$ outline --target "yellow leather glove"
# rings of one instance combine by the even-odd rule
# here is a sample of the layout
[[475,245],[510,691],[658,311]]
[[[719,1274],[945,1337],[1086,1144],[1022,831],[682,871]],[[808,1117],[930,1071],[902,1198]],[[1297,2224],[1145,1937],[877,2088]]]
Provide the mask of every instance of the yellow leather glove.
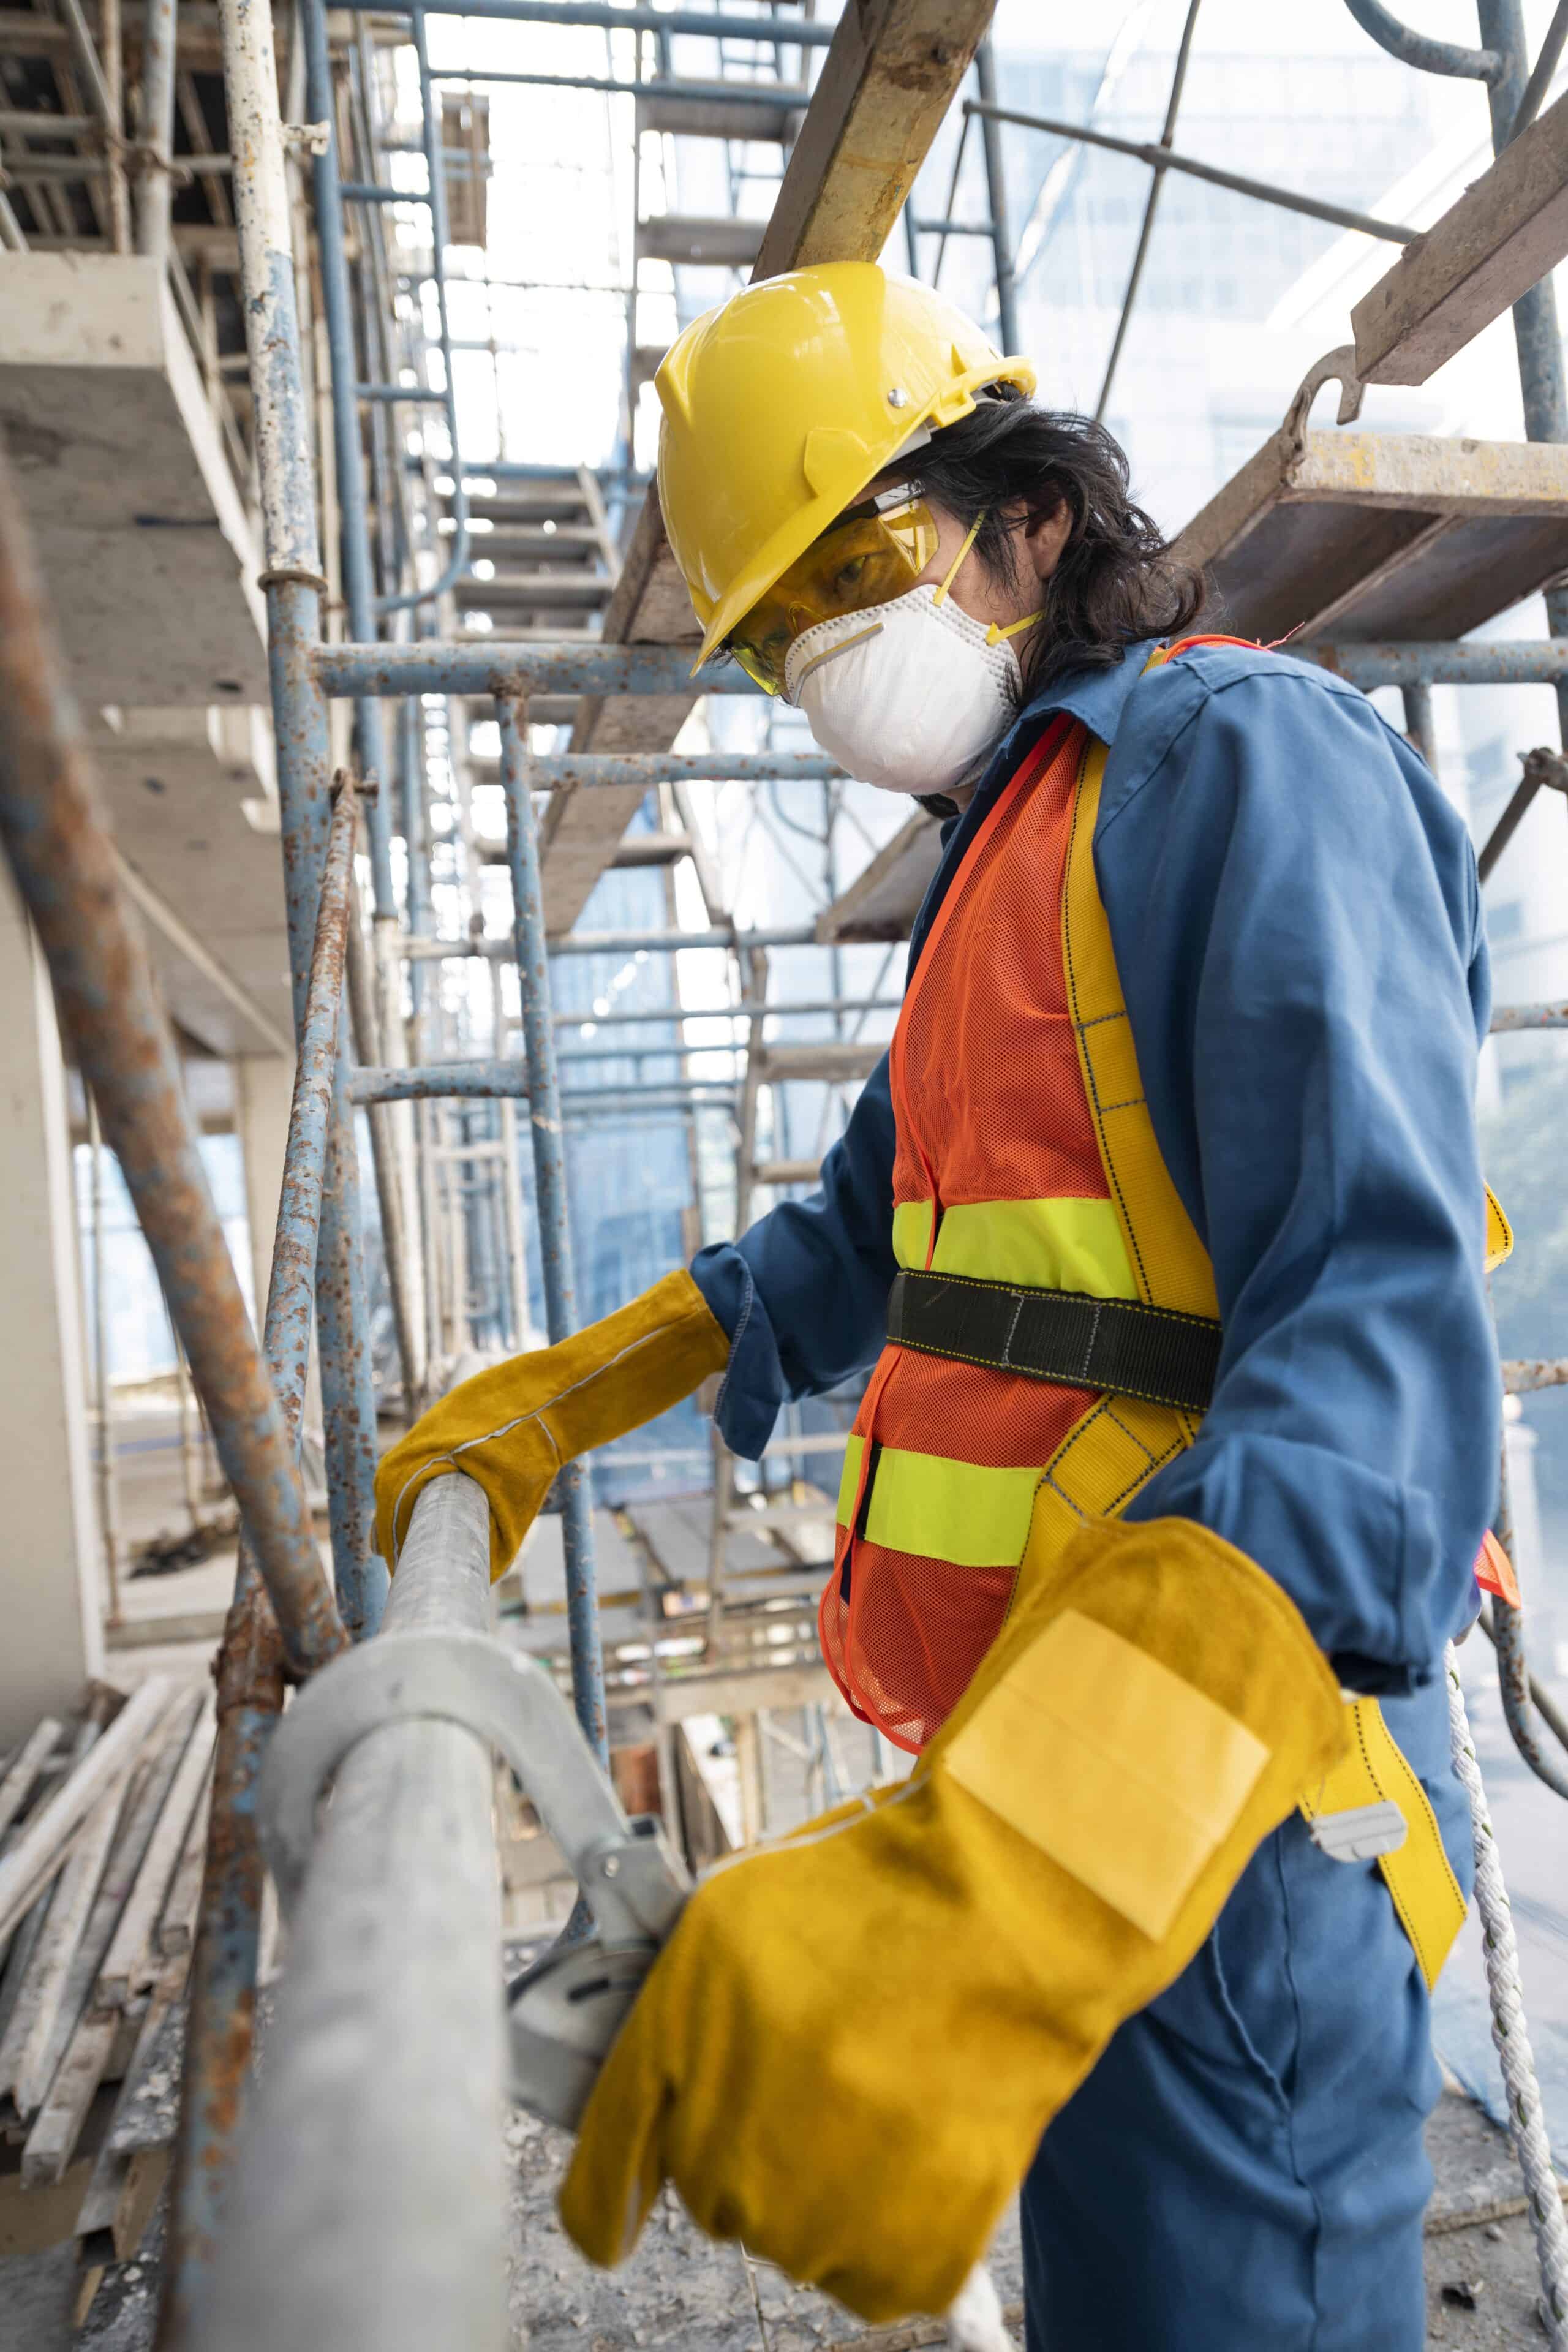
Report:
[[588,2105],[560,2202],[563,2225],[589,2258],[612,2265],[630,2252],[661,2183],[673,2182],[697,2222],[819,2287],[872,2323],[946,2310],[987,2243],[1048,2122],[1080,2084],[1119,2025],[1163,1990],[1194,1957],[1253,1851],[1337,1758],[1347,1735],[1336,1680],[1289,1599],[1251,1560],[1196,1524],[1091,1524],[1031,1589],[1027,1554],[1013,1613],[955,1711],[904,1784],[830,1814],[784,1842],[720,1865],[698,1888],[612,2049]]
[[689,1395],[707,1374],[727,1365],[730,1343],[689,1275],[683,1269],[664,1278],[631,1304],[555,1346],[516,1356],[462,1382],[428,1411],[381,1460],[375,1476],[377,1548],[393,1571],[418,1491],[431,1478],[459,1468],[484,1487],[491,1512],[491,1579],[505,1572],[561,1466],[584,1452],[636,1428]]

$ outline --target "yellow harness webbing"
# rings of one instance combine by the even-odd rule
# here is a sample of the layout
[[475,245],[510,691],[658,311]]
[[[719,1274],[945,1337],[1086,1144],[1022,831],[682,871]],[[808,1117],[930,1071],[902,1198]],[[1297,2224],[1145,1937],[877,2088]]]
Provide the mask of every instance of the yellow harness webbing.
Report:
[[[1063,940],[1068,1003],[1100,1155],[1141,1296],[1148,1303],[1217,1317],[1211,1264],[1163,1161],[1147,1107],[1091,851],[1107,748],[1091,740],[1078,783],[1063,892]],[[1388,1730],[1376,1699],[1362,1696],[1347,1703],[1352,1735],[1348,1754],[1300,1809],[1307,1820],[1386,1801],[1395,1803],[1406,1825],[1404,1844],[1376,1861],[1430,1988],[1466,1916],[1466,1902],[1448,1863],[1430,1801]],[[1193,1441],[1199,1423],[1187,1413],[1107,1397],[1070,1432],[1045,1475],[1036,1507],[1042,1535],[1054,1516],[1064,1523],[1119,1512],[1157,1469]],[[1489,1253],[1512,1242],[1501,1213],[1489,1192]],[[1148,666],[1163,663],[1163,648]]]

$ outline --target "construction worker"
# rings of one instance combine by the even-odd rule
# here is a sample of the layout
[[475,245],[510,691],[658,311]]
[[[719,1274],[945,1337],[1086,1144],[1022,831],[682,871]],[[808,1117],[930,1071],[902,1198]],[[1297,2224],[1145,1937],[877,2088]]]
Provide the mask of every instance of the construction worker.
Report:
[[942,815],[942,861],[915,926],[900,1024],[807,1201],[787,1202],[602,1324],[468,1381],[392,1449],[377,1486],[389,1561],[423,1481],[460,1465],[489,1495],[497,1571],[510,1560],[560,1463],[664,1410],[720,1370],[719,1426],[740,1455],[760,1456],[780,1407],[874,1367],[849,1442],[820,1632],[848,1705],[917,1759],[910,1777],[710,1874],[694,1895],[599,2076],[562,2198],[566,2226],[596,2261],[619,2260],[667,2179],[698,2219],[875,2320],[946,2308],[1021,2182],[1030,2352],[1415,2352],[1424,2340],[1422,2124],[1437,2093],[1427,1995],[1465,1910],[1469,1827],[1450,1765],[1444,1648],[1476,1615],[1475,1560],[1494,1498],[1500,1404],[1482,1267],[1502,1228],[1479,1168],[1471,1096],[1489,986],[1471,842],[1421,761],[1356,689],[1287,655],[1190,633],[1202,593],[1129,495],[1124,457],[1100,426],[1032,405],[1035,374],[927,289],[848,263],[752,285],[685,331],[658,371],[662,512],[711,656],[729,652],[855,774]]

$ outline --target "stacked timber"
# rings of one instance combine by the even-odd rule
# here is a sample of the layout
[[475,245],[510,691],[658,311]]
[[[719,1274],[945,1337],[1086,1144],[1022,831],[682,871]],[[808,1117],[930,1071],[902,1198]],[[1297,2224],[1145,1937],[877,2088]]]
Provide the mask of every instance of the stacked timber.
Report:
[[128,1698],[100,1684],[90,1685],[73,1718],[42,1720],[0,1770],[0,2189],[10,2241],[41,2246],[72,2236],[83,2242],[88,2298],[104,2263],[133,2254],[162,2188],[169,2153],[127,2127],[177,2029],[191,1958],[202,1878],[215,1737],[214,1698],[208,1689],[152,1675]]

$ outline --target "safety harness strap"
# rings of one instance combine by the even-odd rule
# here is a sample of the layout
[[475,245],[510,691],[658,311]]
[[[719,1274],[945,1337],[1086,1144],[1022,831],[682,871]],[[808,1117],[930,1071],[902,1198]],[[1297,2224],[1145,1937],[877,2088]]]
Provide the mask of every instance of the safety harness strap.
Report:
[[889,1342],[997,1370],[1203,1414],[1211,1401],[1221,1349],[1221,1328],[1218,1320],[1133,1301],[907,1269],[896,1276],[889,1298],[887,1328]]
[[1378,1853],[1377,1864],[1430,1990],[1467,1916],[1467,1901],[1449,1863],[1433,1808],[1424,1787],[1392,1736],[1375,1698],[1359,1696],[1349,1703],[1352,1737],[1345,1755],[1310,1795],[1300,1799],[1300,1811],[1311,1823],[1386,1802],[1396,1806],[1405,1822],[1405,1838],[1394,1850]]

